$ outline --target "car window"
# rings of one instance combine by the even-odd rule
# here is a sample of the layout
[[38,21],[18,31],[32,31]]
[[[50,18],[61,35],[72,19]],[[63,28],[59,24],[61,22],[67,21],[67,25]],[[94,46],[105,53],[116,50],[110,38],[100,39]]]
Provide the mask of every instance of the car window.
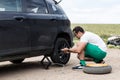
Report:
[[45,0],[49,3],[47,3],[50,9],[51,9],[51,13],[56,14],[64,14],[64,12],[59,5],[60,4],[55,4],[54,0]]
[[11,11],[20,12],[22,9],[21,4],[21,0],[0,0],[0,12],[3,11]]
[[53,3],[52,8],[55,14],[64,14],[64,12],[60,6],[58,5],[54,5]]
[[27,6],[27,12],[36,13],[48,13],[47,8],[47,7],[44,0],[26,0],[27,4],[26,2]]

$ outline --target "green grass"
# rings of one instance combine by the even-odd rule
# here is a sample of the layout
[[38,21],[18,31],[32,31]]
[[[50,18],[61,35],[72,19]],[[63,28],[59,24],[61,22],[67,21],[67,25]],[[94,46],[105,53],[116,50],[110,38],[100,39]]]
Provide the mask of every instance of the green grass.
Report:
[[[120,35],[120,24],[72,24],[71,27],[72,30],[75,26],[81,26],[82,27],[87,31],[88,31],[98,34],[106,43],[108,38],[109,37],[113,35]],[[76,39],[74,39],[74,42],[76,42]],[[113,48],[113,47],[112,46],[112,48]]]

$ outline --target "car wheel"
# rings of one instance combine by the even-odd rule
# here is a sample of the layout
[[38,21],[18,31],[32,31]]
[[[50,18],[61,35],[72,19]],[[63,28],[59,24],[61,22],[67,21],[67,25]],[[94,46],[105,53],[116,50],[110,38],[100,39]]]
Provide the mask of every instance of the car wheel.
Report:
[[54,63],[65,64],[69,61],[70,57],[70,56],[69,52],[68,55],[66,52],[66,54],[60,50],[63,48],[68,47],[69,49],[70,46],[66,39],[62,38],[58,38],[56,42],[54,47],[54,51],[52,55],[51,54],[51,59]]
[[16,60],[12,60],[9,62],[15,63],[13,64],[18,64],[23,62],[25,60],[23,59],[18,59]]

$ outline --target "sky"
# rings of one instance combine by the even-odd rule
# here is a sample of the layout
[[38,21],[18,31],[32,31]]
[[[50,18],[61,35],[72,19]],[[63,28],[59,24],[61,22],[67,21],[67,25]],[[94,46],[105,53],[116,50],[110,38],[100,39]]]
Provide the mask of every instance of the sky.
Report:
[[99,24],[97,23],[104,24],[120,24],[120,0],[62,0],[62,2],[60,4],[66,14],[69,18],[72,24],[73,23],[82,23],[84,24],[89,23],[87,24],[91,23],[94,23]]

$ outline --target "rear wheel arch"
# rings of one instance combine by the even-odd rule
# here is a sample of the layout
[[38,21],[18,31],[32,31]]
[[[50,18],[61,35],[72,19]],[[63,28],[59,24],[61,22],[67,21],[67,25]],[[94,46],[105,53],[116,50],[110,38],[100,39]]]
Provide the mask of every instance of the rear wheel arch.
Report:
[[61,33],[59,34],[58,34],[55,41],[59,38],[63,38],[67,40],[70,46],[72,46],[72,42],[69,34],[65,33]]

